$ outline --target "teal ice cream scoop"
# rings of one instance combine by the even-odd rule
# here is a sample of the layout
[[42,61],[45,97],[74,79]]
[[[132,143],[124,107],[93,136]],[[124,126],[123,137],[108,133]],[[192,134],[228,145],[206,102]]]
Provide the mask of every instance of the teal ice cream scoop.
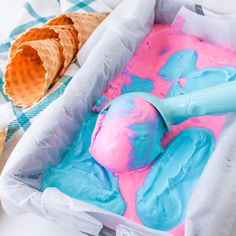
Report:
[[[146,167],[149,164],[163,152],[163,148],[161,144],[164,133],[169,130],[172,124],[177,124],[191,117],[231,112],[236,111],[236,81],[235,81],[186,94],[169,98],[161,99],[154,95],[148,93],[140,92],[128,93],[120,96],[112,101],[102,110],[96,123],[90,149],[92,156],[103,166],[117,173],[134,170]],[[141,117],[139,121],[135,121],[137,117]],[[153,110],[149,115],[150,109]],[[142,102],[138,102],[141,98]]]
[[129,93],[122,95],[115,99],[105,106],[101,112],[102,113],[106,110],[112,105],[114,101],[118,102],[118,100],[122,99],[127,96],[137,96],[141,97],[146,100],[154,106],[158,111],[161,115],[165,123],[168,130],[172,124],[177,124],[191,117],[207,115],[211,114],[232,112],[236,111],[236,81],[232,81],[225,84],[219,85],[189,93],[182,95],[169,98],[161,99],[154,95],[147,93],[141,92],[137,92]]

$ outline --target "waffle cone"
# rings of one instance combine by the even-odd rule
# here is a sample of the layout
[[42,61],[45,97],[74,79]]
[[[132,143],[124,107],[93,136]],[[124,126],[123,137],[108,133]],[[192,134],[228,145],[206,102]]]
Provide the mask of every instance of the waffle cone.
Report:
[[78,33],[78,41],[79,43],[78,48],[80,49],[84,44],[92,33],[101,22],[107,17],[108,13],[101,12],[99,13],[67,13],[63,14],[58,17],[51,20],[46,24],[51,25],[73,25],[75,29]]
[[76,53],[83,45],[95,29],[105,18],[109,14],[105,13],[66,13],[51,20],[45,25],[39,28],[33,28],[18,37],[13,44],[10,50],[10,59],[6,69],[5,76],[4,91],[14,103],[16,106],[27,107],[34,105],[38,101],[45,95],[50,85],[58,80],[59,76],[63,75],[66,69],[69,65],[76,57]]
[[63,56],[61,52],[61,47],[57,39],[46,39],[42,40],[32,41],[21,44],[15,54],[10,60],[6,68],[5,76],[4,91],[14,103],[16,106],[27,107],[31,106],[41,99],[46,93],[53,80],[58,76],[58,72],[61,68],[63,63]]
[[56,26],[48,26],[40,28],[33,28],[29,30],[18,38],[16,39],[11,48],[10,53],[10,57],[13,57],[19,47],[22,43],[36,40],[53,39],[57,39],[61,46],[64,59],[64,63],[59,75],[63,75],[66,69],[74,58],[76,53],[78,49],[78,44],[76,32],[73,26],[71,25],[64,25],[58,26],[60,25]]
[[6,138],[7,131],[7,127],[6,129],[1,129],[0,132],[0,157],[3,150]]

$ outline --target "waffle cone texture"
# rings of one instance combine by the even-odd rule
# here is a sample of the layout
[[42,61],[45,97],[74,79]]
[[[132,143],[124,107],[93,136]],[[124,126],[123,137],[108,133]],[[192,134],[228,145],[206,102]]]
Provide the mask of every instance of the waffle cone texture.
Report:
[[3,150],[5,142],[7,131],[7,129],[0,129],[0,156],[1,158],[1,154]]
[[106,13],[65,13],[49,21],[41,27],[36,27],[29,30],[19,36],[12,44],[9,54],[9,61],[7,65],[4,77],[4,93],[13,101],[14,105],[26,108],[32,106],[45,96],[49,87],[59,79],[64,73],[67,68],[73,61],[76,57],[77,53],[98,25],[105,19],[108,14]]

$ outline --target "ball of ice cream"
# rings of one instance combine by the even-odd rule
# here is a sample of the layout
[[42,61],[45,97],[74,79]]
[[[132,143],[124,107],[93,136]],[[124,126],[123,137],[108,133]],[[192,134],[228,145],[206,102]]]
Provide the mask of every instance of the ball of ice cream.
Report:
[[115,173],[125,172],[142,168],[146,166],[154,160],[163,150],[161,144],[161,140],[165,131],[163,119],[154,106],[144,99],[138,96],[130,95],[114,101],[106,112],[99,115],[93,132],[90,149],[91,154],[101,165]]

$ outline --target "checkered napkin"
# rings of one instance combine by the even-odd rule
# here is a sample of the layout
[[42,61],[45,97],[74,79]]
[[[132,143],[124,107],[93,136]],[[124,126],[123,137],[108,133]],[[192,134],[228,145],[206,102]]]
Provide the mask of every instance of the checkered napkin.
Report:
[[60,79],[49,91],[47,95],[39,102],[35,105],[27,109],[22,109],[14,106],[13,104],[3,92],[4,72],[7,62],[8,52],[11,46],[11,42],[20,34],[32,27],[39,25],[41,25],[50,19],[64,12],[78,12],[111,11],[102,0],[31,0],[25,2],[22,6],[16,27],[10,32],[9,38],[5,41],[0,43],[0,133],[7,135],[0,140],[5,140],[5,144],[3,148],[3,143],[2,141],[0,151],[3,150],[0,154],[0,165],[7,160],[16,144],[35,119],[39,113],[45,109],[50,104],[63,94],[64,90],[77,71],[79,70],[79,66],[75,63],[71,64],[65,73]]

